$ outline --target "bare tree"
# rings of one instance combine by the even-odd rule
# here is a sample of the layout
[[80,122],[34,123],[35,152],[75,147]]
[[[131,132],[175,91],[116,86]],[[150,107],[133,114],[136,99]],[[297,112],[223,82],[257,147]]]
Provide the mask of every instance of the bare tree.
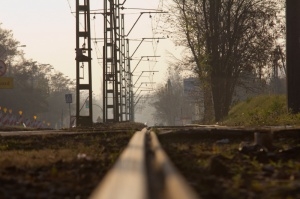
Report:
[[191,106],[185,98],[184,95],[183,85],[183,81],[179,74],[177,70],[172,70],[169,74],[167,82],[165,85],[161,85],[154,93],[152,98],[153,100],[152,104],[155,109],[154,118],[157,122],[168,124],[166,125],[171,125],[182,124],[177,122],[182,121],[182,117],[186,117],[192,115],[193,110]]
[[155,120],[160,123],[164,123],[168,125],[175,125],[175,119],[178,111],[177,108],[179,103],[178,102],[178,90],[173,87],[179,86],[178,85],[174,85],[172,84],[170,78],[167,83],[164,85],[160,86],[160,88],[155,91],[154,96],[154,101],[152,104],[155,109],[154,116]]
[[273,22],[278,12],[278,1],[274,0],[172,0],[172,15],[167,19],[173,21],[172,28],[174,34],[174,25],[177,29],[175,39],[178,44],[186,46],[190,51],[189,61],[195,65],[194,70],[198,75],[202,83],[205,99],[205,108],[209,108],[212,101],[216,121],[220,121],[228,114],[235,88],[239,81],[240,74],[255,71],[263,71],[262,67],[270,66],[271,61],[270,56],[271,52],[274,51],[274,41],[278,38],[274,29],[275,27]]

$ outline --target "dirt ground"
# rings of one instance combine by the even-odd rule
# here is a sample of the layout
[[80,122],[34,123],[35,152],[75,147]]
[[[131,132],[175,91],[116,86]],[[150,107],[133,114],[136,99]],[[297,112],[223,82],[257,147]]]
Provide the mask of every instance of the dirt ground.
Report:
[[226,132],[214,130],[208,131],[187,130],[169,134],[159,135],[160,142],[172,161],[178,169],[188,181],[201,198],[218,199],[262,198],[263,199],[285,198],[287,199],[300,198],[300,132],[294,131],[280,132],[274,133],[272,149],[267,149],[263,147],[253,144],[253,132],[237,132],[226,131]]
[[[158,134],[159,141],[171,160],[188,182],[202,198],[220,199],[261,198],[265,199],[282,198],[300,198],[300,131],[275,132],[272,150],[261,146],[253,145],[253,132],[214,130],[201,131],[189,129],[190,130],[175,130],[175,133]],[[129,141],[135,131],[143,128],[142,124],[133,127],[132,124],[120,124],[113,126],[100,125],[87,129],[82,128],[72,129],[76,134],[58,135],[60,134],[23,136],[0,136],[0,199],[65,198],[84,199],[88,197],[114,163]],[[160,129],[153,129],[159,133]]]
[[131,137],[136,130],[141,128],[141,125],[130,127],[124,124],[118,125],[113,127],[100,125],[89,129],[71,129],[79,134],[58,135],[60,134],[21,136],[0,136],[0,199],[34,199],[38,198],[42,199],[61,198],[84,199],[88,197],[114,163],[119,155],[128,143]]

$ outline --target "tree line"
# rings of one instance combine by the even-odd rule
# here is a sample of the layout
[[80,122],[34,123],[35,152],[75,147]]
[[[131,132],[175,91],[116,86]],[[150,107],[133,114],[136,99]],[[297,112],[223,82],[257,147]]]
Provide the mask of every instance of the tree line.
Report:
[[[10,30],[3,29],[0,23],[0,60],[4,61],[7,67],[7,71],[5,76],[13,78],[14,85],[13,89],[0,89],[0,107],[9,109],[17,115],[21,110],[24,118],[31,118],[36,117],[40,120],[43,120],[52,125],[50,126],[59,128],[64,126],[68,126],[67,122],[69,117],[69,113],[68,106],[65,101],[65,94],[72,93],[74,97],[75,89],[75,83],[69,78],[62,73],[54,70],[53,66],[49,64],[44,64],[25,57],[23,51],[19,49],[21,43],[13,37],[13,32]],[[74,107],[72,106],[73,112],[74,114]]]

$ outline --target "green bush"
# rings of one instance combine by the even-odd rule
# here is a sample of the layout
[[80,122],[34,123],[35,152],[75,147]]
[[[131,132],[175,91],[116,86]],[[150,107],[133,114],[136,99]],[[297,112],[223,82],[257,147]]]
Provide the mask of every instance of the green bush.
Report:
[[300,125],[300,114],[290,114],[287,108],[286,100],[287,102],[286,95],[264,95],[250,98],[243,102],[241,102],[234,106],[230,111],[227,118],[223,122],[224,125],[241,126],[256,126],[291,125]]

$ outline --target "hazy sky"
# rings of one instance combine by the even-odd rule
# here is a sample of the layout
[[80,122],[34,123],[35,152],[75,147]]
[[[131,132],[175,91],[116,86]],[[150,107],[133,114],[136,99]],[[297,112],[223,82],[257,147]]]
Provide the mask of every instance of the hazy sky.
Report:
[[[0,13],[0,23],[2,23],[2,28],[12,30],[15,39],[19,41],[21,45],[27,45],[23,50],[27,59],[31,59],[42,64],[51,64],[56,72],[62,72],[71,79],[75,79],[76,75],[75,48],[75,0],[1,0]],[[132,69],[136,67],[133,78],[133,84],[141,74],[143,74],[135,86],[134,93],[139,86],[139,91],[154,88],[159,84],[166,82],[168,62],[170,60],[167,56],[169,50],[173,53],[180,54],[180,50],[175,51],[176,48],[169,39],[152,40],[146,40],[137,48],[141,41],[134,41],[134,39],[162,37],[162,35],[153,34],[157,28],[157,24],[161,22],[161,14],[153,14],[145,13],[141,17],[133,29],[128,37],[130,40],[130,56],[137,49],[133,57],[131,64]],[[127,34],[140,15],[140,12],[151,12],[151,9],[166,9],[163,5],[163,0],[126,0],[122,13],[125,13],[125,33]],[[102,95],[102,58],[102,50],[103,42],[92,43],[92,57],[93,91],[99,100]],[[91,15],[91,38],[103,38],[103,15]],[[90,0],[91,10],[97,10],[101,13],[103,6],[103,0]],[[136,115],[137,120],[145,122],[151,120],[151,113]],[[137,67],[137,64],[142,56],[162,56],[158,58],[150,58],[149,61],[144,57]],[[160,72],[151,73],[151,77],[148,73],[142,73],[144,71],[151,71],[151,70]],[[150,82],[151,80],[157,84],[142,84],[142,82]],[[146,94],[146,91],[142,91],[141,95]],[[141,100],[138,105],[143,105]],[[144,10],[138,9],[143,8]]]
[[[51,64],[56,70],[61,72],[72,79],[75,79],[75,14],[70,12],[75,12],[75,0],[2,0],[0,10],[0,21],[2,24],[2,28],[12,30],[16,40],[20,41],[21,44],[27,46],[23,50],[27,59],[32,59],[42,64]],[[144,58],[137,68],[134,75],[135,80],[143,70],[151,70],[160,71],[160,73],[155,73],[154,77],[154,81],[159,82],[165,79],[166,68],[167,68],[165,55],[166,51],[174,48],[171,41],[166,39],[153,42],[148,42],[152,40],[145,40],[135,54],[131,66],[135,67],[141,56],[163,56],[157,59],[158,62],[149,62]],[[161,8],[158,0],[127,0],[124,6],[127,13],[125,16],[125,32],[127,33],[139,16],[141,12],[147,12],[152,10],[140,10],[131,8],[139,8],[154,9]],[[136,39],[156,37],[161,35],[152,35],[160,18],[156,14],[143,14],[132,31],[129,36],[130,39]],[[101,75],[102,69],[101,59],[96,59],[102,57],[102,49],[103,43],[92,44],[93,50],[93,62],[92,66],[93,78],[93,89],[95,93],[99,93],[101,89],[102,79]],[[91,25],[92,38],[97,37],[103,37],[103,15],[93,15]],[[90,0],[91,10],[102,9],[103,0]],[[131,41],[130,46],[131,54],[136,48],[140,41]],[[144,74],[139,82],[146,82],[150,80]]]

